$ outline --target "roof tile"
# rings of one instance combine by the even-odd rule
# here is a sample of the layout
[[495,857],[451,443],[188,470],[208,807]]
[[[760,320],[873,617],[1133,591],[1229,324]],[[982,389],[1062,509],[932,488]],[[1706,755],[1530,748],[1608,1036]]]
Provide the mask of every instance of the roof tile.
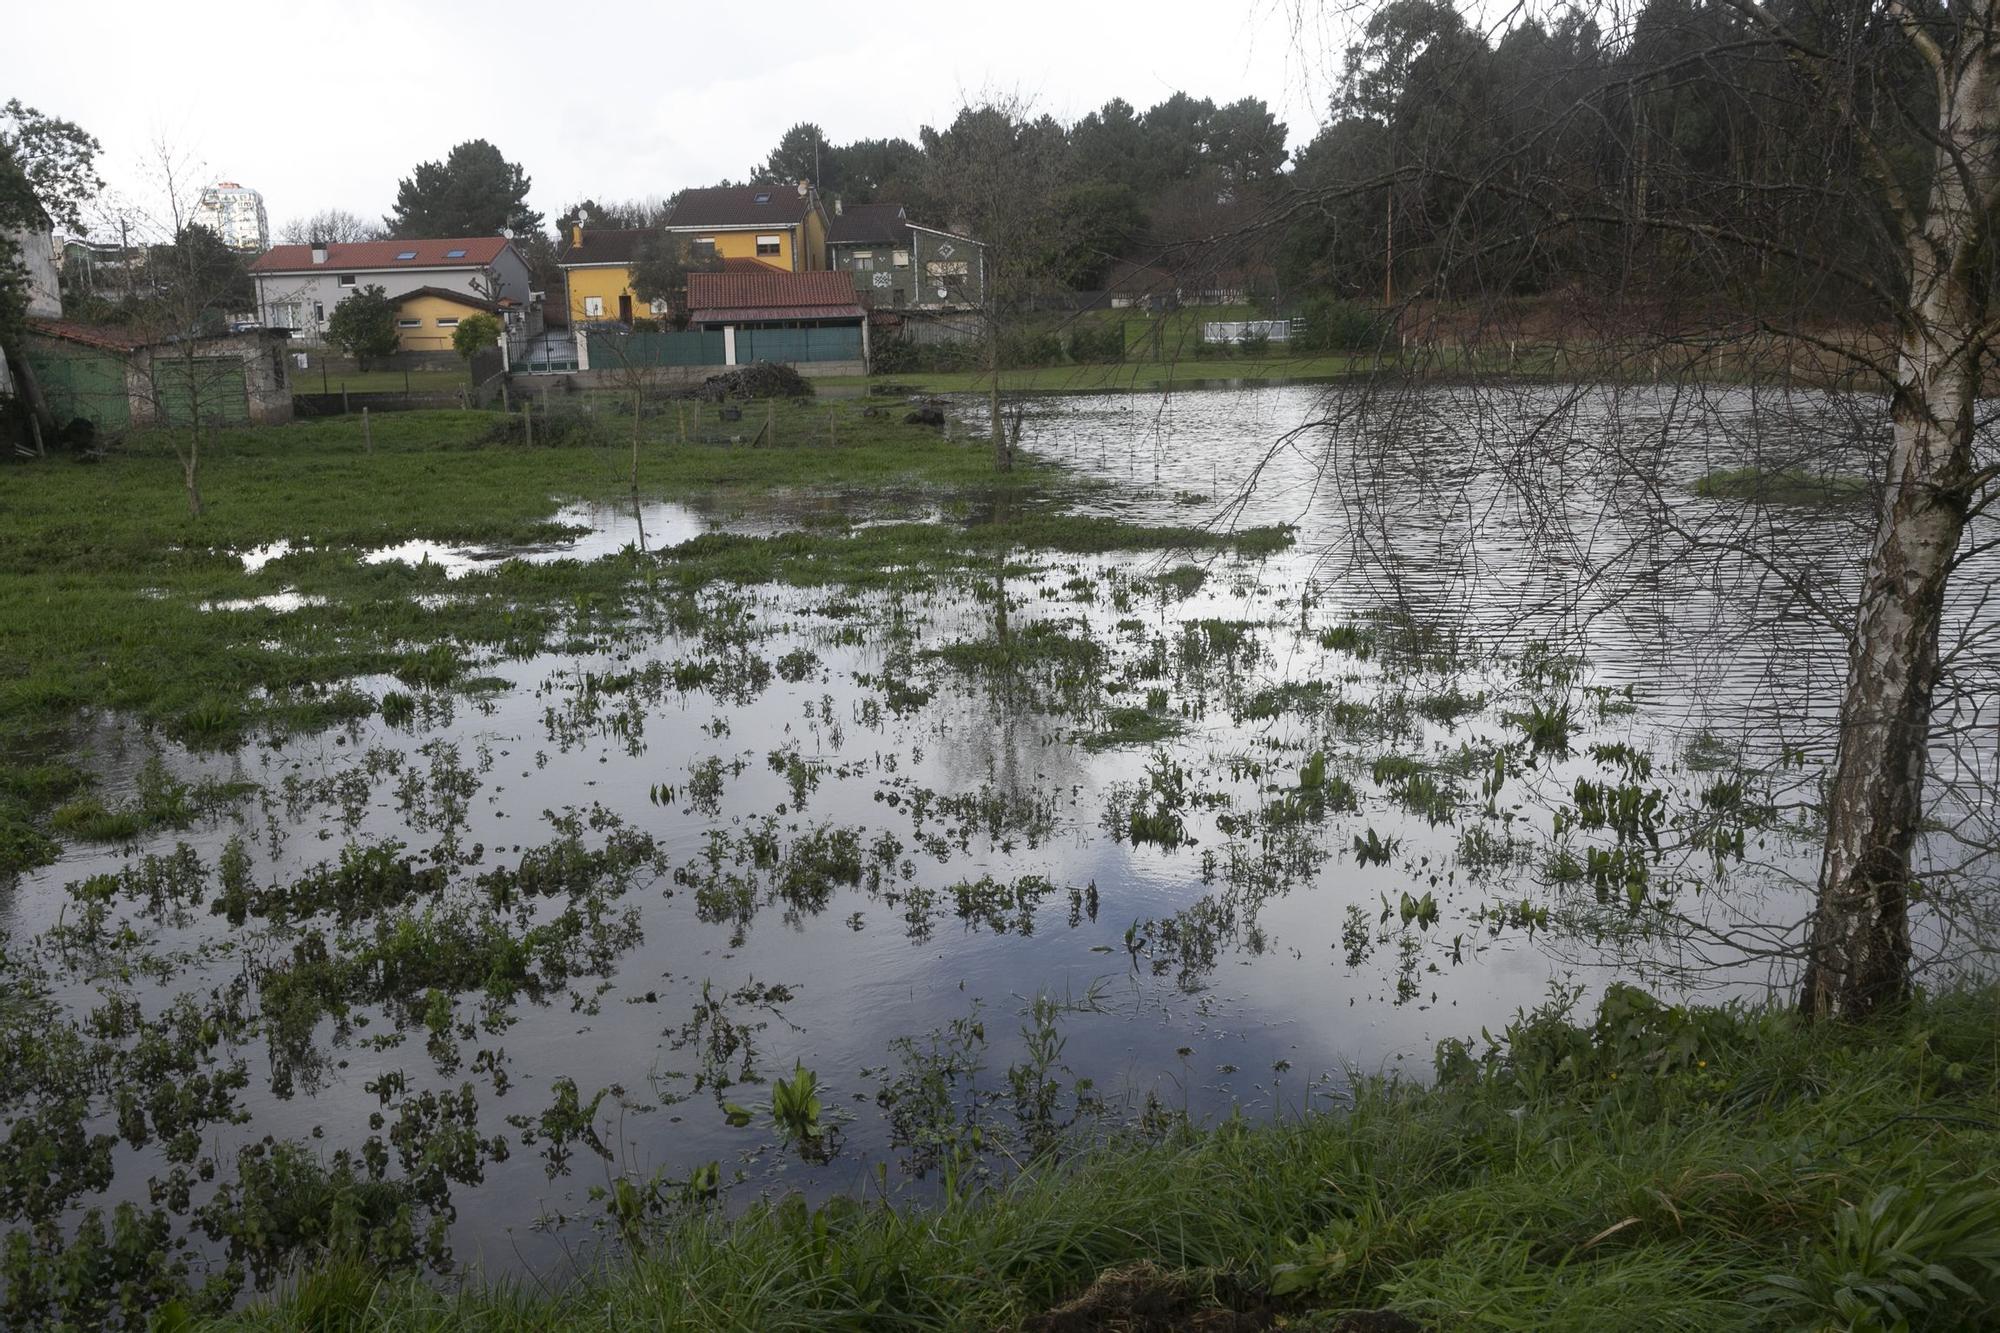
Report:
[[[349,271],[390,271],[401,268],[481,268],[491,264],[510,243],[505,236],[472,237],[329,243],[325,263],[313,264],[310,244],[276,246],[262,255],[249,267],[252,273],[279,273],[334,270]],[[397,259],[404,252],[415,252],[412,259]],[[463,256],[449,256],[451,250],[464,250]]]
[[813,308],[850,308],[856,306],[856,294],[851,274],[839,271],[818,271],[802,273],[773,272],[762,274],[740,272],[690,273],[688,303],[691,314],[700,319],[704,310],[773,307],[799,310]]
[[813,196],[800,192],[796,184],[773,184],[741,187],[720,187],[686,190],[676,201],[665,225],[672,229],[710,226],[714,227],[795,224],[804,221]]

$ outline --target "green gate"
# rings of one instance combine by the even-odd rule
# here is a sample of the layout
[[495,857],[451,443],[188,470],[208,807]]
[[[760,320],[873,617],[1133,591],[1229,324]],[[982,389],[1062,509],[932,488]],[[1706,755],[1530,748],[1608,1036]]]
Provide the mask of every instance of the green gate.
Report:
[[118,431],[130,424],[130,407],[123,358],[114,353],[54,340],[32,338],[27,341],[26,355],[55,420],[63,424],[80,417],[92,421],[100,430]]

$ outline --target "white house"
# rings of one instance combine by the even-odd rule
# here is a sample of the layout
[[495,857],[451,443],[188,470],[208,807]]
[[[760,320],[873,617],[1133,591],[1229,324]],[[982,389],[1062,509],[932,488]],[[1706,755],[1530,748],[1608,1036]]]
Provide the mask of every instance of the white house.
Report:
[[332,309],[342,300],[370,286],[381,286],[392,299],[423,287],[463,293],[498,306],[526,310],[531,304],[529,265],[507,237],[476,237],[288,245],[271,248],[249,267],[257,289],[257,319],[266,327],[292,330],[295,340],[316,344],[322,341]]

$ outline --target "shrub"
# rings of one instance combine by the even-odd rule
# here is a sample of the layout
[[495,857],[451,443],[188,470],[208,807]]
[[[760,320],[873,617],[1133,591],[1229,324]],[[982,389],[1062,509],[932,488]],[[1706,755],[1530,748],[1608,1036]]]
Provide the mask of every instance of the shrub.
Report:
[[1125,337],[1122,323],[1074,327],[1069,336],[1069,357],[1077,363],[1106,363],[1122,361],[1125,349]]
[[1321,298],[1308,303],[1305,313],[1305,331],[1293,342],[1303,351],[1354,351],[1371,349],[1379,345],[1387,329],[1383,311],[1354,302],[1331,298]]

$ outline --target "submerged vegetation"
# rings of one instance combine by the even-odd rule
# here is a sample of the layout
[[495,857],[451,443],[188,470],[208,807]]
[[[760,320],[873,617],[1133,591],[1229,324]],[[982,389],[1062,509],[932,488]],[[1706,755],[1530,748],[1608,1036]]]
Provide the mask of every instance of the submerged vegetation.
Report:
[[[815,1208],[795,1196],[729,1218],[692,1188],[633,1255],[552,1293],[501,1283],[445,1293],[411,1278],[384,1281],[353,1260],[306,1275],[279,1303],[220,1322],[223,1328],[612,1329],[1237,1327],[1372,1328],[1600,1329],[1610,1311],[1636,1326],[1712,1329],[1982,1327],[2000,1311],[2000,995],[1985,989],[1945,995],[1869,1029],[1808,1028],[1784,1011],[1680,1009],[1614,986],[1591,1015],[1577,1016],[1562,998],[1480,1043],[1440,1047],[1435,1091],[1392,1080],[1366,1079],[1306,1119],[1197,1127],[1166,1110],[1075,1159],[986,1187],[958,1180],[930,1205],[839,1198]],[[777,1083],[799,1134],[809,1133],[812,1086]]]
[[[1683,1012],[1614,988],[1592,1025],[1554,1009],[1521,1022],[1491,1051],[1445,1047],[1433,1091],[1355,1068],[1351,1031],[1260,1007],[1236,979],[1248,965],[1319,1012],[1378,1003],[1444,1036],[1542,992],[1533,944],[1635,959],[1735,884],[1778,895],[1808,846],[1809,763],[1760,764],[1748,739],[1654,729],[1633,689],[1596,685],[1579,658],[1532,636],[1487,643],[1453,618],[1330,592],[1284,527],[1201,527],[1183,488],[1146,510],[1032,459],[996,481],[986,448],[855,404],[748,412],[781,423],[781,448],[678,441],[670,419],[648,421],[635,500],[625,423],[540,422],[533,448],[493,414],[403,414],[376,424],[373,454],[339,421],[225,436],[209,456],[204,517],[186,518],[155,445],[20,469],[21,520],[0,537],[0,734],[26,761],[0,772],[0,852],[13,874],[0,1006],[1,1325],[627,1323],[709,1326],[1115,1327],[1122,1299],[1186,1323],[1211,1303],[1252,1321],[1385,1307],[1420,1325],[1579,1326],[1620,1284],[1697,1324],[1809,1323],[1858,1299],[1787,1259],[1870,1244],[1854,1227],[1982,1224],[1977,1196],[1887,1195],[1890,1166],[1841,1158],[1831,1116],[1922,1116],[1971,1161],[1988,1131],[1947,1119],[1992,1090],[1992,1053],[1971,1051],[1974,1000],[1942,1000],[1902,1028],[1842,1041],[1769,1013]],[[1941,1259],[1961,1300],[1990,1295],[1969,1241]],[[1770,1126],[1758,1154],[1723,1167],[1727,1126]],[[1877,1077],[1836,1088],[1822,1071],[1863,1067],[1869,1041],[1888,1043]],[[1285,1124],[1300,1105],[1344,1114]]]

